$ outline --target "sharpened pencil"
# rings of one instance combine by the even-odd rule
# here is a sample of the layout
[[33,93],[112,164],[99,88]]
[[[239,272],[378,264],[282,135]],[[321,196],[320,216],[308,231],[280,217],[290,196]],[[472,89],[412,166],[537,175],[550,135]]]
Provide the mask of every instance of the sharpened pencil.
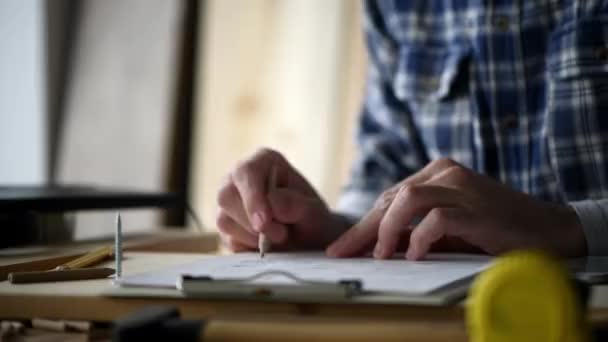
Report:
[[[270,251],[271,246],[271,242],[268,238],[265,233],[260,233],[258,237],[258,244],[259,254],[260,258],[264,258],[266,254]],[[278,172],[276,166],[274,166],[271,171],[271,172],[268,184],[268,192],[272,191],[278,187],[277,172]]]

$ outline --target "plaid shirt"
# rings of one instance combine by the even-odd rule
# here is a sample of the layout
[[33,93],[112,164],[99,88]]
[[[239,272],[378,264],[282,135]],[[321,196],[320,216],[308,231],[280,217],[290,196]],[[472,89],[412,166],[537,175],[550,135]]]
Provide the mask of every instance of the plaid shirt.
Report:
[[484,0],[452,1],[430,0],[366,1],[365,30],[370,59],[365,99],[358,128],[359,157],[352,170],[351,183],[345,188],[337,210],[359,218],[369,209],[382,191],[415,172],[432,160],[447,157],[523,192],[544,200],[570,204],[575,208],[585,231],[590,254],[608,254],[608,1],[586,0],[561,1],[555,0],[530,1]]

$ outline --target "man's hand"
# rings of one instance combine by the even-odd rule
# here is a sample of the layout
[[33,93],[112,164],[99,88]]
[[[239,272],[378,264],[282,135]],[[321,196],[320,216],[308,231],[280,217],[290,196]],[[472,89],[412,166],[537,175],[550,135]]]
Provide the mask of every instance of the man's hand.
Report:
[[[217,224],[223,243],[234,251],[257,250],[258,233],[263,232],[271,241],[274,249],[324,248],[339,235],[348,228],[347,221],[342,217],[332,214],[324,202],[310,184],[288,162],[282,155],[273,150],[261,149],[250,158],[239,163],[235,169],[227,175],[227,181],[218,193],[218,202],[220,209],[217,218]],[[274,172],[277,184],[269,184]]]
[[[435,243],[441,240],[459,240],[494,255],[513,249],[530,247],[546,249],[564,256],[578,256],[586,254],[586,241],[576,213],[569,207],[543,202],[523,193],[517,192],[487,177],[483,176],[448,159],[433,161],[423,169],[385,192],[378,200],[374,208],[357,224],[328,247],[327,254],[336,257],[347,257],[365,253],[375,243],[373,254],[377,258],[387,258],[393,255],[399,246],[400,239],[409,235],[406,257],[412,260],[423,258]],[[421,218],[417,225],[412,225]]]

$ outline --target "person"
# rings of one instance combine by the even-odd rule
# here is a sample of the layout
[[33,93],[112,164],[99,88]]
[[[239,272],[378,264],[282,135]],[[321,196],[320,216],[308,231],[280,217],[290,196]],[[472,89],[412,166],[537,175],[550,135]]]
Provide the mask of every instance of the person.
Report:
[[[432,250],[477,251],[495,255],[518,248],[539,248],[562,256],[607,255],[608,251],[608,2],[595,0],[555,1],[465,1],[415,0],[409,1],[366,1],[365,6],[365,29],[369,63],[364,101],[357,132],[359,153],[352,170],[350,182],[335,209],[330,209],[312,186],[279,152],[263,149],[238,164],[229,174],[225,185],[219,190],[217,223],[223,242],[235,251],[256,250],[258,233],[265,233],[276,249],[325,249],[330,257],[348,257],[372,253],[375,258],[387,258],[404,250],[406,259],[419,260]],[[274,171],[279,186],[269,189],[267,183]]]

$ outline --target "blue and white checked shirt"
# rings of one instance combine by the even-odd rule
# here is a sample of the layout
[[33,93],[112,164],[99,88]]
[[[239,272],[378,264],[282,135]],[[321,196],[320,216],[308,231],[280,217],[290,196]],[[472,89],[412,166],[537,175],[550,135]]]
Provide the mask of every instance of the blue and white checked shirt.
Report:
[[358,129],[359,156],[353,168],[351,179],[338,205],[338,211],[359,217],[369,210],[382,191],[440,157],[449,157],[474,170],[492,177],[518,190],[545,200],[572,205],[578,214],[586,235],[589,254],[608,254],[608,1],[590,0],[561,1],[557,0],[514,1],[502,0],[430,0],[384,1],[366,1],[365,28],[370,60],[365,99]]

